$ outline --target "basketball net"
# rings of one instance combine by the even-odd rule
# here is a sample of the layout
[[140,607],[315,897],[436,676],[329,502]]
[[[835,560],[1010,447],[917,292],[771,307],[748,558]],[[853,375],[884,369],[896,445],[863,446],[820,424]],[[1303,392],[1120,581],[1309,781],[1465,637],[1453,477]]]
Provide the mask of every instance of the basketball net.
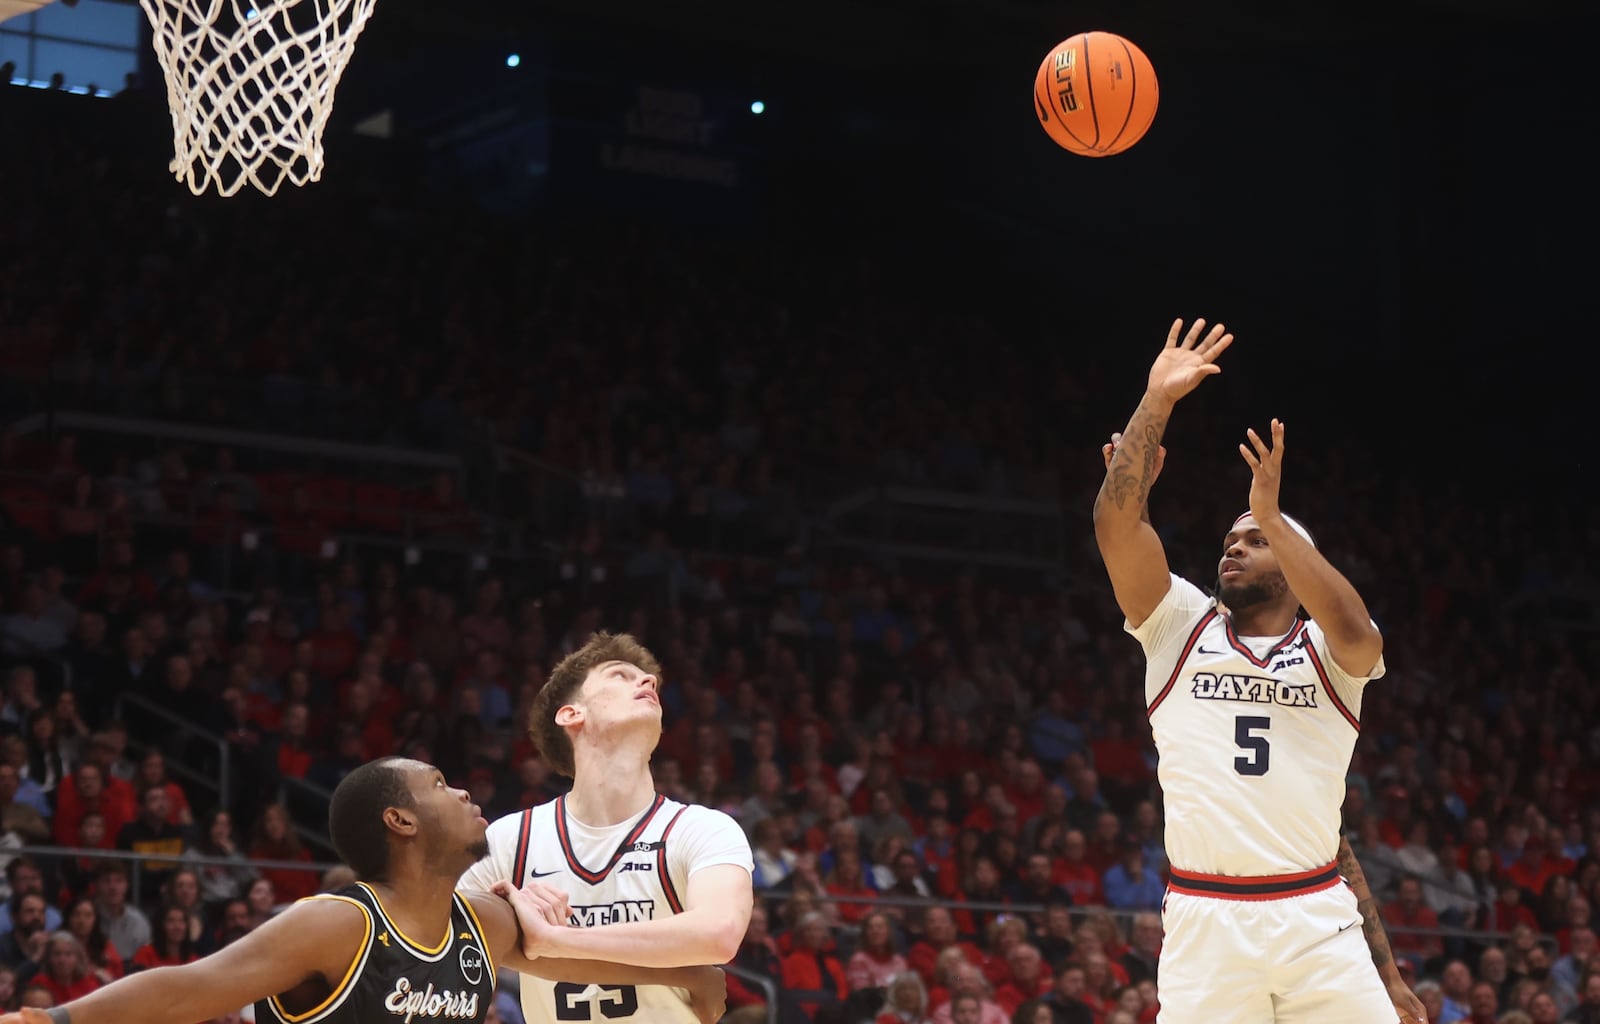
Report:
[[231,196],[248,184],[271,197],[286,179],[299,187],[320,179],[324,163],[322,135],[332,108],[335,91],[359,36],[371,16],[376,0],[139,0],[154,29],[154,46],[164,71],[174,131],[174,156],[169,169],[198,196],[213,186],[221,196]]

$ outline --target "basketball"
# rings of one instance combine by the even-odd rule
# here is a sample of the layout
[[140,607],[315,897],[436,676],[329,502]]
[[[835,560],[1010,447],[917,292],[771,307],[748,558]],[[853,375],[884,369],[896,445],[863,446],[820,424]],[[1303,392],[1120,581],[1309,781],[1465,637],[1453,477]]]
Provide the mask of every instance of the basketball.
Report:
[[1143,52],[1131,42],[1115,34],[1095,31],[1072,36],[1054,47],[1039,67],[1034,88],[1035,107],[1042,126],[1055,142],[1070,152],[1095,158],[1121,153],[1139,141],[1149,129],[1157,109],[1159,90],[1154,68]]

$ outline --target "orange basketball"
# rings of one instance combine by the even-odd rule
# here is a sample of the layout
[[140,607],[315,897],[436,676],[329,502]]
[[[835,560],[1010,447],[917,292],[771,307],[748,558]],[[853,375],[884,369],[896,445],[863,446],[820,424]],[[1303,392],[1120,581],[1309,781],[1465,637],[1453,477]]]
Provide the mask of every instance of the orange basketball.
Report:
[[1034,89],[1036,111],[1044,129],[1057,144],[1076,154],[1098,157],[1120,153],[1138,142],[1150,127],[1158,105],[1159,89],[1153,66],[1143,52],[1131,42],[1115,34],[1096,31],[1073,36],[1053,48],[1039,68]]

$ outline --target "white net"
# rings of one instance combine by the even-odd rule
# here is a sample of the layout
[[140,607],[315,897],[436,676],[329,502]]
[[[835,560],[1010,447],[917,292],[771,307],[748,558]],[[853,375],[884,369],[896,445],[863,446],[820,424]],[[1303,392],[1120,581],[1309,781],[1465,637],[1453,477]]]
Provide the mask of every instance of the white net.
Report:
[[213,186],[226,197],[249,185],[270,196],[287,180],[298,186],[320,179],[324,162],[322,135],[332,109],[335,91],[359,36],[373,12],[373,0],[139,0],[154,28],[154,47],[164,69],[174,132],[174,156],[170,169],[198,196]]

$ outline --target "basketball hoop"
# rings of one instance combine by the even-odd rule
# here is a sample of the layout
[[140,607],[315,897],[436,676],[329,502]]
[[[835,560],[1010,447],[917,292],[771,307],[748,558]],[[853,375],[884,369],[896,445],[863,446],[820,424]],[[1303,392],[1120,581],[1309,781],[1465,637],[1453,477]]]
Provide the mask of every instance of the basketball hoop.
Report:
[[174,156],[169,169],[198,196],[214,185],[220,196],[231,196],[248,184],[271,197],[286,179],[299,187],[320,179],[324,163],[322,134],[332,109],[335,91],[359,36],[371,16],[375,0],[139,0],[154,29],[154,46],[164,71],[174,131]]

